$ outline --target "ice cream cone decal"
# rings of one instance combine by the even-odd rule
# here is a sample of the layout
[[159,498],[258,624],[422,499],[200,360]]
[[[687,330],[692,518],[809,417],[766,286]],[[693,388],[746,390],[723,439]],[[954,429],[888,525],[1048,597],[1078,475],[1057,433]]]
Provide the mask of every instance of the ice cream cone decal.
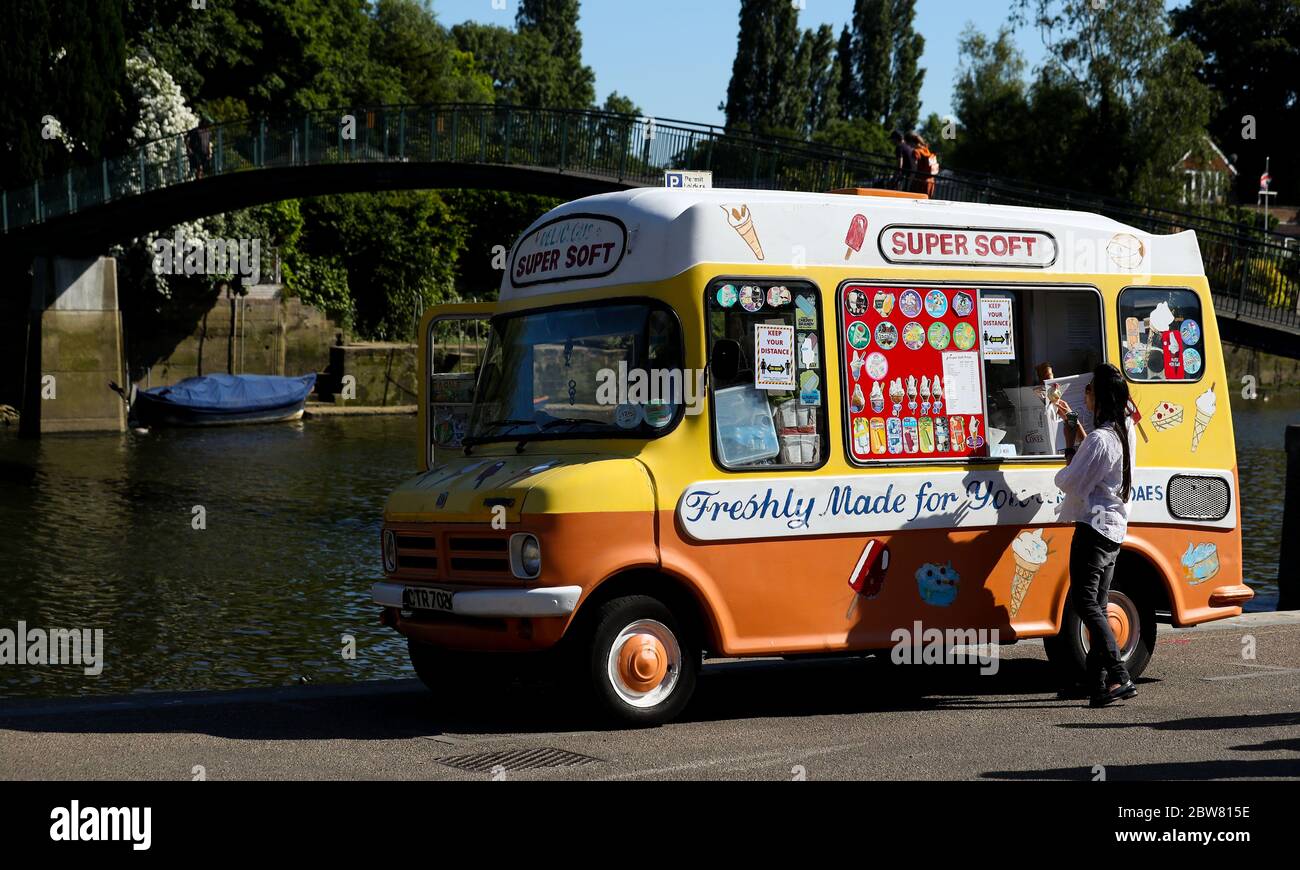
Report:
[[1217,409],[1217,400],[1214,391],[1216,384],[1212,384],[1210,388],[1199,396],[1196,401],[1196,412],[1194,420],[1194,427],[1191,445],[1192,452],[1196,451],[1207,428]]
[[1015,562],[1015,574],[1012,581],[1011,598],[1009,613],[1012,618],[1016,617],[1025,599],[1034,578],[1048,558],[1047,542],[1042,538],[1042,528],[1021,532],[1013,542],[1012,549]]
[[729,206],[722,206],[730,226],[737,232],[750,248],[758,260],[764,260],[764,254],[753,223],[751,212],[745,204]]

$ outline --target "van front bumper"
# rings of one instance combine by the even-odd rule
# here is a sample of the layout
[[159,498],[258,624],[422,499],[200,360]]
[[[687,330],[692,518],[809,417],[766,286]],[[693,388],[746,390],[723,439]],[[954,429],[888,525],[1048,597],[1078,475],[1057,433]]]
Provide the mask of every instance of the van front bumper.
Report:
[[[540,618],[569,616],[575,610],[583,588],[577,585],[520,589],[486,589],[452,590],[451,613],[456,616],[487,618]],[[372,597],[375,603],[387,607],[402,608],[405,583],[379,582],[372,585]]]

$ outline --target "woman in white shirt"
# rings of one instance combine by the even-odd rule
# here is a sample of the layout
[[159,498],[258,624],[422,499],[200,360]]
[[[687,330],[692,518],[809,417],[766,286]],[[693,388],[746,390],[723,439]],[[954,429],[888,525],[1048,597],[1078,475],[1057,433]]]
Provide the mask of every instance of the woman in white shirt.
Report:
[[1107,616],[1107,603],[1117,557],[1126,533],[1136,443],[1128,412],[1129,396],[1128,384],[1115,365],[1098,365],[1085,391],[1085,401],[1094,418],[1094,432],[1086,433],[1065,401],[1057,402],[1058,411],[1065,417],[1066,465],[1055,477],[1055,483],[1073,506],[1075,524],[1069,563],[1071,603],[1091,635],[1086,667],[1092,706],[1100,706],[1136,696],[1137,691],[1123,663]]

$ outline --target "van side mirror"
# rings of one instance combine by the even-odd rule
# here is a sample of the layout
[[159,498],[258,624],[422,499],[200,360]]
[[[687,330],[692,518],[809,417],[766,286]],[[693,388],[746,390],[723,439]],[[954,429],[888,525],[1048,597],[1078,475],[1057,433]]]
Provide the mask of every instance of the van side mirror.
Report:
[[740,348],[739,343],[732,339],[718,339],[713,346],[709,362],[711,384],[715,386],[729,384],[735,380],[739,371]]

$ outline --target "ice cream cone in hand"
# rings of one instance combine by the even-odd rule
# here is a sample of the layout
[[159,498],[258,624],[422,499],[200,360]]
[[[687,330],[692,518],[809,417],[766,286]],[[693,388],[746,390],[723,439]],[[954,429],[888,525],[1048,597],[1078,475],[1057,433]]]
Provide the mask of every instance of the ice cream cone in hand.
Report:
[[731,206],[722,206],[730,226],[736,231],[752,250],[758,260],[764,260],[764,254],[754,226],[751,212],[745,204]]

